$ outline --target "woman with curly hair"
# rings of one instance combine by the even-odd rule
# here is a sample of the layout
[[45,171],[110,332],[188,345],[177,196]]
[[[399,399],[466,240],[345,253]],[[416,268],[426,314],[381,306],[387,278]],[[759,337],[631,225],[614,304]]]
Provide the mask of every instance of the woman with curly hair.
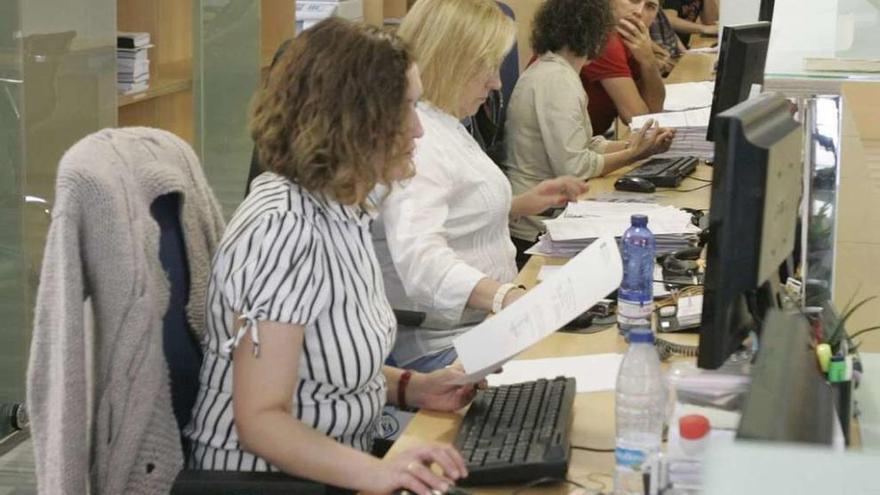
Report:
[[[521,75],[512,95],[506,123],[507,171],[514,193],[527,190],[544,180],[564,175],[571,175],[585,179],[601,176],[668,148],[674,135],[672,130],[646,126],[626,141],[608,141],[601,137],[594,137],[587,109],[587,97],[579,77],[581,68],[600,53],[615,22],[609,0],[547,0],[539,9],[533,21],[532,46],[539,58]],[[520,250],[527,249],[534,241],[541,228],[540,217],[530,216],[511,221],[512,239]]]
[[442,369],[458,357],[451,341],[489,315],[510,304],[525,292],[510,282],[516,277],[515,249],[510,240],[507,220],[526,214],[534,214],[573,198],[585,190],[583,181],[570,177],[552,179],[514,196],[503,173],[462,125],[461,120],[474,114],[486,100],[490,90],[500,89],[499,66],[514,40],[515,26],[493,0],[419,0],[403,20],[397,33],[409,44],[420,64],[424,89],[423,100],[416,109],[426,133],[416,145],[414,160],[416,175],[391,193],[381,212],[385,230],[376,232],[377,249],[383,261],[384,280],[393,307],[423,314],[423,318],[400,322],[397,342],[392,355],[398,365],[421,371]]
[[[426,375],[382,365],[395,341],[395,319],[386,297],[368,229],[379,207],[368,196],[377,184],[389,185],[412,175],[411,156],[415,141],[423,132],[414,107],[422,94],[418,68],[405,44],[395,35],[333,17],[311,28],[291,43],[269,75],[268,85],[255,99],[251,129],[260,158],[267,171],[254,180],[251,191],[232,217],[214,259],[208,293],[208,333],[203,343],[204,359],[193,419],[184,432],[190,443],[189,466],[195,469],[284,472],[364,492],[385,493],[402,488],[422,495],[445,490],[466,473],[464,460],[449,444],[413,448],[392,459],[378,459],[369,455],[382,407],[387,402],[446,411],[458,410],[472,400],[474,387],[452,385],[463,373],[454,367]],[[439,464],[442,474],[431,471],[431,463]]]

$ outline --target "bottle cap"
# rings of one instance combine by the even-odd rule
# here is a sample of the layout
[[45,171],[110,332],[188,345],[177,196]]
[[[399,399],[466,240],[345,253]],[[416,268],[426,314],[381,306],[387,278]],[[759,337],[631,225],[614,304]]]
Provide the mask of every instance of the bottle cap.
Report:
[[654,333],[648,328],[644,328],[640,327],[638,328],[633,328],[628,331],[628,336],[630,343],[643,343],[654,344]]
[[641,214],[632,214],[631,217],[631,225],[637,227],[647,227],[648,219],[647,215]]
[[710,430],[710,422],[705,416],[698,414],[683,415],[679,420],[679,429],[681,437],[690,440],[697,440],[707,435]]

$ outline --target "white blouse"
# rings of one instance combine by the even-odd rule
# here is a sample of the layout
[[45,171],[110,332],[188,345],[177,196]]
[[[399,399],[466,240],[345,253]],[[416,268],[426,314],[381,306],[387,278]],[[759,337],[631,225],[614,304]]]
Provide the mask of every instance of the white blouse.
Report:
[[[426,312],[426,319],[419,328],[399,327],[397,342],[392,354],[398,364],[403,366],[418,358],[451,347],[451,339],[486,317],[486,312],[464,308],[474,287],[484,277],[510,283],[516,275],[515,248],[510,239],[508,221],[512,197],[510,184],[500,169],[482,150],[479,145],[456,118],[426,103],[419,103],[417,111],[425,133],[417,142],[414,158],[416,175],[404,184],[394,188],[383,204],[374,234],[377,256],[382,266],[387,293],[393,308]],[[379,224],[384,222],[384,232]]]

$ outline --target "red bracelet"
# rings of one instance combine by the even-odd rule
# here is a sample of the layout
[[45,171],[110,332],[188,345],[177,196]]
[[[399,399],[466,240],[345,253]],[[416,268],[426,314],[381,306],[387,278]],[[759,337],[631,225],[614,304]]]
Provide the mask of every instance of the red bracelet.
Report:
[[412,376],[412,370],[404,370],[399,379],[397,388],[398,408],[404,409],[408,407],[406,402],[405,397],[406,388]]

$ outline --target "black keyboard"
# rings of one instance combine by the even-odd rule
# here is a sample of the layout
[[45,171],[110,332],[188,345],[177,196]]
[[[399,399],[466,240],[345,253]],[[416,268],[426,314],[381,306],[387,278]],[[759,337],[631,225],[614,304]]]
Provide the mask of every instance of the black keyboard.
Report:
[[461,484],[476,485],[518,483],[546,477],[565,478],[570,458],[570,434],[576,388],[574,378],[558,377],[552,380],[541,379],[536,381],[491,388],[478,392],[460,427],[454,444],[466,461],[469,475]]
[[658,187],[667,187],[671,188],[678,187],[684,178],[691,174],[696,168],[700,161],[695,157],[688,156],[684,157],[662,158],[654,158],[649,160],[637,167],[626,173],[625,176],[645,178]]

